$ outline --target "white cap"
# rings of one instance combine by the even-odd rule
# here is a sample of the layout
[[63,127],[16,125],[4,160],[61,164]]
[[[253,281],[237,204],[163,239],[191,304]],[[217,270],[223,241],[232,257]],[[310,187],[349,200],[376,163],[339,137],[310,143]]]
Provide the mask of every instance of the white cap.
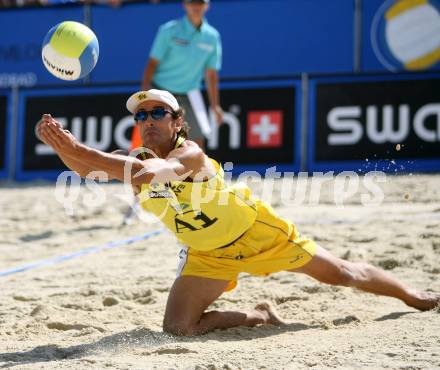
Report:
[[130,96],[130,97],[127,101],[126,106],[129,111],[134,114],[137,108],[142,102],[149,101],[159,101],[165,103],[171,107],[173,111],[177,111],[179,109],[179,105],[176,99],[169,91],[155,89],[151,89],[147,91],[141,91],[137,92]]

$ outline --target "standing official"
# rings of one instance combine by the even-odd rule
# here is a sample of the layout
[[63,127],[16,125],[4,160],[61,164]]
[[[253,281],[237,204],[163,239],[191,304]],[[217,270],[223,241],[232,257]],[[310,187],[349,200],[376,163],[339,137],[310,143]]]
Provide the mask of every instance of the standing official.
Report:
[[219,101],[218,72],[221,67],[222,47],[219,32],[209,24],[204,17],[209,7],[209,0],[184,0],[183,5],[186,13],[183,18],[170,21],[160,26],[154,41],[144,73],[142,85],[142,90],[147,90],[153,87],[172,92],[185,112],[185,116],[192,125],[189,135],[190,139],[196,142],[203,150],[206,135],[209,135],[210,129],[199,88],[204,77],[205,79],[210,105],[217,123],[221,124],[223,120],[223,112]]

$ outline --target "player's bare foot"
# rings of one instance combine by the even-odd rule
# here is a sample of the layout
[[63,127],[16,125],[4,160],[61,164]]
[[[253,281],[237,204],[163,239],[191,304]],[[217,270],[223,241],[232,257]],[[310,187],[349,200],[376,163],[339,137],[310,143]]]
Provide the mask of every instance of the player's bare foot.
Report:
[[275,309],[270,302],[264,302],[260,303],[255,306],[255,310],[256,310],[262,313],[265,319],[265,323],[278,326],[284,325],[287,323],[282,319],[280,318]]
[[440,294],[431,292],[427,292],[411,291],[409,299],[406,302],[408,305],[422,311],[427,311],[435,308],[440,305]]

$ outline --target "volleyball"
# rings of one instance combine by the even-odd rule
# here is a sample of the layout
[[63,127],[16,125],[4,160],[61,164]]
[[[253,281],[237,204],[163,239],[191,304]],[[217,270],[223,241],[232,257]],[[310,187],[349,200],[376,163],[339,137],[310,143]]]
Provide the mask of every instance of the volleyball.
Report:
[[65,80],[76,80],[87,76],[93,69],[98,61],[99,53],[99,44],[96,36],[93,31],[82,23],[71,21],[64,21],[51,28],[44,39],[42,47],[42,57],[43,63],[48,71],[56,77]]

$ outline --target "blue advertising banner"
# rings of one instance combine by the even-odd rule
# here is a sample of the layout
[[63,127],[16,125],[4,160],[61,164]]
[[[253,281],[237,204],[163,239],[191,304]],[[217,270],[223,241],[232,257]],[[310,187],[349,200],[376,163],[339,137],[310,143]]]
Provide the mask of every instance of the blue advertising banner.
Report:
[[[212,123],[212,134],[207,140],[207,153],[222,163],[232,162],[232,167],[227,170],[236,175],[246,171],[255,171],[264,174],[268,168],[275,166],[277,171],[299,171],[301,146],[300,148],[301,87],[300,80],[291,80],[253,81],[226,83],[221,85],[221,98],[225,113],[223,125],[219,127]],[[35,134],[35,126],[43,113],[50,113],[79,139],[83,143],[106,152],[118,149],[129,149],[133,123],[132,117],[125,107],[126,98],[139,88],[134,85],[114,87],[83,87],[25,90],[20,93],[19,104],[16,180],[27,180],[40,178],[55,179],[66,167],[50,148],[38,140]]]
[[7,178],[9,173],[9,151],[11,139],[10,137],[11,133],[11,116],[11,111],[10,107],[11,101],[9,92],[4,91],[0,91],[0,179]]
[[424,74],[346,77],[314,78],[310,80],[309,98],[308,171],[338,171],[349,170],[363,172],[378,170],[392,173],[418,171],[440,171],[440,73],[435,74]]
[[82,142],[92,147],[108,152],[118,149],[129,149],[133,122],[132,116],[126,109],[125,104],[127,97],[136,90],[137,86],[104,87],[44,89],[24,91],[20,93],[16,157],[17,161],[16,180],[27,180],[40,178],[47,179],[55,179],[62,171],[67,169],[51,148],[38,140],[35,134],[35,127],[43,113],[49,113]]
[[[16,9],[4,10],[0,12],[0,63],[0,87],[9,87],[14,85],[25,86],[29,87],[38,84],[66,84],[66,81],[59,80],[50,74],[44,67],[41,56],[41,49],[43,40],[50,28],[63,21],[68,20],[83,22],[83,8],[79,6],[62,6],[64,7],[34,9]],[[68,82],[73,85],[76,82]]]
[[362,72],[378,71],[384,71],[398,72],[407,71],[440,70],[440,0],[415,1],[393,0],[369,0],[362,2]]
[[227,83],[221,83],[221,99],[223,108],[225,112],[223,125],[219,127],[215,124],[211,124],[212,132],[207,141],[207,154],[222,163],[229,162],[233,164],[231,171],[235,177],[245,171],[255,171],[264,175],[269,168],[276,167],[276,171],[283,172],[287,171],[296,172],[300,170],[301,136],[301,81],[293,80],[281,80]]

